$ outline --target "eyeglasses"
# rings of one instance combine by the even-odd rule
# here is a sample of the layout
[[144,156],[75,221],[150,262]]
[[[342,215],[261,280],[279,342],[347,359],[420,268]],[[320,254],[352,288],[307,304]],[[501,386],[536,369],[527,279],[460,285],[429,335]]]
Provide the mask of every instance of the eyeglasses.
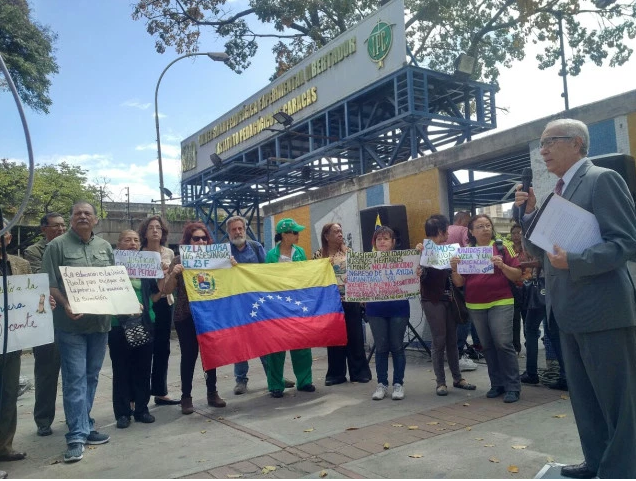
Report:
[[299,235],[299,232],[295,231],[286,231],[282,233],[288,234]]
[[479,225],[473,226],[473,229],[478,230],[492,229],[492,225],[488,224],[481,224]]
[[63,223],[59,223],[55,224],[52,224],[44,226],[47,228],[55,228],[57,229],[61,228],[65,228],[65,224]]
[[572,139],[575,137],[569,136],[554,136],[550,137],[546,137],[542,139],[541,140],[539,144],[540,148],[552,147],[557,140],[564,139]]
[[192,236],[191,239],[192,240],[196,242],[202,241],[206,241],[207,243],[208,237],[206,236]]

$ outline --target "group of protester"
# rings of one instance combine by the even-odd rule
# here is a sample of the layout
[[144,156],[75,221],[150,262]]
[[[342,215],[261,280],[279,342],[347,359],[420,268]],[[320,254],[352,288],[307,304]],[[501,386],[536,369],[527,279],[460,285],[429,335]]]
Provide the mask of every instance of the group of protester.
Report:
[[[450,269],[419,268],[421,304],[432,332],[432,357],[438,396],[448,395],[444,365],[446,356],[455,388],[469,390],[477,388],[461,376],[460,353],[466,346],[466,327],[460,332],[450,308],[461,288],[486,365],[491,385],[485,396],[511,403],[520,400],[521,383],[537,384],[537,348],[539,325],[546,318],[546,333],[556,349],[562,370],[561,388],[569,388],[585,458],[581,465],[563,467],[562,475],[575,478],[636,476],[636,463],[631,452],[636,440],[636,311],[634,285],[626,269],[626,261],[636,258],[636,212],[625,182],[615,172],[593,166],[586,156],[590,144],[586,125],[566,118],[547,125],[539,144],[548,170],[560,177],[555,192],[595,214],[604,242],[581,253],[566,252],[557,245],[551,253],[521,239],[521,225],[511,228],[512,243],[500,243],[491,219],[485,214],[474,215],[458,230],[440,213],[427,218],[424,232],[436,245],[448,243],[492,248],[493,274],[461,274],[459,257],[450,260]],[[121,232],[118,249],[157,251],[161,256],[164,279],[131,279],[147,324],[154,324],[154,342],[137,347],[128,346],[118,316],[73,314],[60,273],[61,266],[109,267],[115,263],[111,246],[92,232],[98,218],[93,205],[82,201],[73,205],[68,233],[61,214],[49,213],[40,221],[45,238],[24,252],[25,260],[8,255],[6,276],[38,272],[48,273],[56,342],[34,349],[36,402],[33,412],[39,436],[52,434],[58,373],[61,368],[64,411],[68,428],[65,463],[81,460],[85,444],[108,443],[110,436],[96,431],[90,414],[107,345],[113,366],[113,408],[118,428],[127,428],[132,420],[148,424],[156,421],[147,408],[152,395],[156,404],[180,404],[183,415],[193,413],[192,388],[199,347],[185,286],[181,261],[165,245],[169,229],[160,216],[149,217],[135,230]],[[361,304],[344,300],[347,248],[340,223],[328,223],[322,227],[319,247],[312,259],[329,258],[338,279],[347,334],[345,346],[328,346],[327,386],[350,382],[368,383],[373,378],[365,355]],[[389,392],[388,364],[389,352],[393,361],[392,400],[404,399],[405,354],[403,341],[410,314],[408,300],[367,302],[365,312],[375,340],[377,386],[371,399],[382,400]],[[296,262],[308,259],[297,239],[305,227],[286,217],[276,224],[276,246],[265,254],[262,244],[247,239],[247,221],[236,215],[225,220],[233,263]],[[283,378],[285,351],[261,356],[271,397],[282,398],[285,389],[296,385],[298,391],[314,392],[311,349],[290,351],[296,383]],[[0,462],[24,459],[26,454],[13,449],[20,351],[6,354],[0,426]],[[546,276],[546,309],[523,310],[513,293],[524,277],[524,269],[534,269],[533,276]],[[168,396],[167,381],[170,330],[173,318],[181,349],[181,398],[175,401]],[[205,245],[214,242],[204,224],[193,221],[184,228],[181,245]],[[514,204],[526,208],[520,222],[525,227],[536,215],[536,198],[532,187],[526,193],[518,186]],[[386,225],[375,230],[372,241],[375,250],[384,251],[395,249],[395,233]],[[218,394],[215,368],[204,372],[208,405],[221,408],[227,404]],[[234,365],[236,396],[247,392],[249,363],[244,361]],[[520,375],[517,354],[520,350],[519,319],[524,318],[528,358],[525,372]]]

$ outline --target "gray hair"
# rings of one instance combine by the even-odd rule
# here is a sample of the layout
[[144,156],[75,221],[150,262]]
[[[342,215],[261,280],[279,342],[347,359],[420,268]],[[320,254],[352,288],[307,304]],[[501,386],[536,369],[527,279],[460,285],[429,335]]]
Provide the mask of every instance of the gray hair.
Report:
[[590,140],[588,128],[585,123],[574,119],[565,118],[555,120],[548,123],[545,128],[557,128],[563,131],[563,135],[581,138],[582,142],[580,153],[584,156],[588,155]]
[[226,225],[229,229],[230,224],[238,221],[242,222],[245,229],[247,229],[248,222],[247,221],[243,216],[239,216],[238,215],[230,217],[226,220]]

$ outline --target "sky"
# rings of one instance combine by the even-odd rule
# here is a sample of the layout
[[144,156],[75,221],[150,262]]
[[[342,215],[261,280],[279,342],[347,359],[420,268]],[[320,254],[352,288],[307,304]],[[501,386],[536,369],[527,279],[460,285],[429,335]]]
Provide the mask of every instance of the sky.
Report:
[[[30,0],[33,18],[58,33],[55,52],[60,72],[52,78],[50,93],[53,103],[49,115],[38,114],[25,107],[36,164],[56,164],[63,161],[86,169],[89,182],[102,185],[106,182],[113,201],[125,201],[128,190],[131,202],[148,202],[159,199],[159,182],[154,115],[154,93],[161,71],[179,55],[171,48],[161,55],[155,51],[153,38],[146,32],[144,22],[131,20],[132,0]],[[273,71],[272,41],[261,41],[258,54],[244,74],[238,75],[221,63],[202,57],[181,60],[169,68],[161,81],[158,98],[161,142],[165,187],[179,196],[180,141],[212,122],[266,85]],[[496,96],[496,104],[507,109],[509,113],[497,112],[498,131],[563,111],[562,82],[557,66],[541,72],[531,52],[524,61],[515,63],[511,69],[501,68],[500,89]],[[600,67],[586,64],[578,77],[568,76],[570,108],[600,100],[635,88],[636,58],[621,68]],[[0,157],[27,163],[28,156],[20,119],[10,92],[0,92]],[[223,51],[223,44],[210,33],[203,33],[200,52]],[[246,0],[228,1],[229,8],[241,10]],[[636,51],[636,41],[630,44]]]

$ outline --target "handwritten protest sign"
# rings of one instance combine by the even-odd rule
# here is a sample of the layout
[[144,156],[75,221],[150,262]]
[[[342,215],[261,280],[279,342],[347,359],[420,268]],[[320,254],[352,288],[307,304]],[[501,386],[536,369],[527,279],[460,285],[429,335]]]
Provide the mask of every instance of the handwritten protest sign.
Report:
[[73,313],[77,314],[126,315],[140,312],[140,305],[131,283],[125,266],[91,267],[81,267],[61,266],[60,270],[66,290],[66,294]]
[[[8,303],[6,313],[8,317],[8,334],[7,339],[8,347],[7,352],[11,352],[40,345],[52,343],[54,339],[54,334],[52,310],[49,303],[49,291],[48,274],[31,274],[29,275],[19,275],[7,277],[7,283]],[[0,303],[0,346],[3,346],[4,339],[5,305]],[[2,286],[2,280],[0,276],[0,296],[4,296],[4,290]]]
[[494,265],[491,260],[493,253],[491,246],[485,246],[483,247],[458,247],[457,255],[460,259],[457,270],[459,274],[494,274]]
[[450,269],[450,258],[457,256],[457,249],[460,247],[458,243],[446,245],[438,245],[428,238],[423,241],[423,248],[420,260],[420,265],[426,267],[431,267],[437,269]]
[[121,265],[125,266],[129,276],[135,278],[163,278],[164,276],[161,266],[161,256],[159,252],[149,251],[114,250],[115,265]]
[[230,243],[224,243],[222,244],[200,245],[179,245],[181,261],[184,269],[214,269],[227,268],[231,267],[230,258],[231,256]]
[[352,252],[350,249],[347,253],[347,267],[345,289],[345,301],[352,302],[368,302],[405,299],[416,296],[419,292],[419,279],[416,275],[416,271],[420,257],[419,251],[415,250],[389,251],[379,251],[360,253]]

